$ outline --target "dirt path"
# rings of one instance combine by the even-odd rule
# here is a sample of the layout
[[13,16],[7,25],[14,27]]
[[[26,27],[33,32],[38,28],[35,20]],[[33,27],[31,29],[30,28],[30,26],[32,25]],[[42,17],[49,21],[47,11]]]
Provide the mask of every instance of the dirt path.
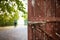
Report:
[[6,30],[0,31],[0,40],[27,40],[27,27],[20,27],[22,26],[9,30]]

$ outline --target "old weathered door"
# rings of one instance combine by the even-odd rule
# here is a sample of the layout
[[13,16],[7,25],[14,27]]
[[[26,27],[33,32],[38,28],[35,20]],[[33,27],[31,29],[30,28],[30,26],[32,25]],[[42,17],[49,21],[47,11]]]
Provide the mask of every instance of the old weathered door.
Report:
[[60,18],[59,20],[60,16],[60,0],[28,0],[28,40],[60,40],[60,31],[59,33],[60,25]]

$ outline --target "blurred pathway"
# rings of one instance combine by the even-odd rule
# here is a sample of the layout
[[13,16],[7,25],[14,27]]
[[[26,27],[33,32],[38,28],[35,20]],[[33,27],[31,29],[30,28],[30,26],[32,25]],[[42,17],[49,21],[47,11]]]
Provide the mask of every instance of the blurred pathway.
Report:
[[17,27],[12,29],[6,30],[4,30],[0,31],[0,40],[27,40],[27,26],[26,26],[21,25]]

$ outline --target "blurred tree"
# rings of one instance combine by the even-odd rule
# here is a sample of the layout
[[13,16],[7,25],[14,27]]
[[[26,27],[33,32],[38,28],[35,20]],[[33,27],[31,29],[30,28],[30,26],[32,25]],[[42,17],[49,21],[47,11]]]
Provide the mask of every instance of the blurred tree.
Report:
[[23,1],[17,0],[0,0],[0,26],[5,26],[10,25],[14,25],[14,20],[18,20],[19,16],[19,13],[20,11],[24,13],[25,14],[26,13],[24,5],[22,2]]
[[24,18],[24,25],[27,25],[28,19],[28,14],[27,13],[29,12],[24,12],[26,13],[21,16]]

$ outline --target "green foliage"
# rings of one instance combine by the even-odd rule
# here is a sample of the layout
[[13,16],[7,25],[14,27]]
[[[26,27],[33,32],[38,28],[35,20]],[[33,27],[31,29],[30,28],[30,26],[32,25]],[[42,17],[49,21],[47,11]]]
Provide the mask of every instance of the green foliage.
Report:
[[26,11],[25,14],[24,14],[21,16],[25,19],[23,20],[26,20],[28,19],[28,15]]
[[21,16],[24,18],[24,25],[27,25],[28,23],[28,16],[27,12],[24,12],[26,13]]
[[14,24],[14,20],[18,20],[19,16],[19,11],[23,12],[24,14],[25,12],[24,8],[25,10],[24,5],[22,2],[23,1],[17,0],[0,0],[0,26],[1,26],[13,25]]

